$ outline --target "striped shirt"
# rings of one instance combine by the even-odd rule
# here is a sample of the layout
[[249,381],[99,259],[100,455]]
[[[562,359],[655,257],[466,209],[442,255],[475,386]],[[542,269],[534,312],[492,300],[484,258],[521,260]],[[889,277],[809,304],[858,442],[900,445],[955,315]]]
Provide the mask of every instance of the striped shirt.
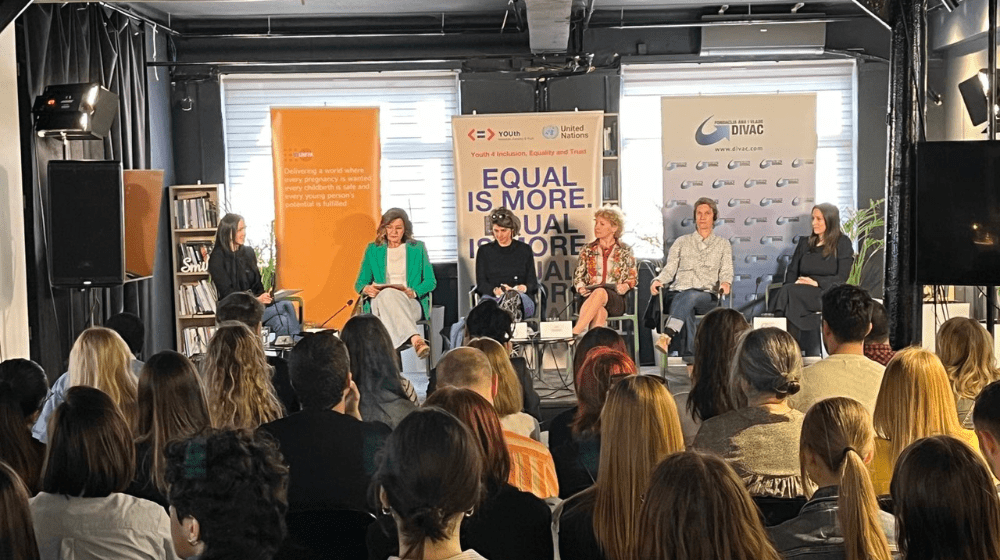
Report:
[[710,292],[717,290],[720,284],[725,283],[732,284],[734,275],[732,249],[729,241],[713,234],[704,239],[697,231],[677,238],[669,250],[666,264],[656,279],[672,290],[679,291],[694,289]]
[[504,429],[504,434],[511,460],[511,469],[508,483],[522,491],[529,492],[542,499],[559,496],[559,486],[553,459],[548,449],[542,444],[534,440]]

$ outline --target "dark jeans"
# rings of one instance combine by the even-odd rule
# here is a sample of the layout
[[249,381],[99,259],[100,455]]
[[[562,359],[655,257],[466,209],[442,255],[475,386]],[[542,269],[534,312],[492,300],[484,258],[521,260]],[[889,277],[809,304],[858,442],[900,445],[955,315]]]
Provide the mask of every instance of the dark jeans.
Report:
[[[713,294],[695,289],[690,289],[674,293],[669,311],[670,316],[684,321],[684,327],[676,337],[681,356],[686,357],[692,357],[694,352],[694,341],[697,327],[696,320],[696,315],[702,315],[714,309],[718,304],[718,300]],[[674,346],[673,340],[670,346]]]

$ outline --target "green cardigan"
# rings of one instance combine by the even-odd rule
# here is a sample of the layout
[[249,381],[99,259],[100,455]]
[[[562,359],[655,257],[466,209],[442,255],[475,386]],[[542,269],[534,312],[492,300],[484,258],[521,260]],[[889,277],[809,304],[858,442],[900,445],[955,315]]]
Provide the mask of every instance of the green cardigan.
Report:
[[[408,287],[414,290],[423,310],[424,318],[430,317],[430,304],[428,295],[436,288],[436,281],[431,263],[423,242],[412,240],[406,242],[406,283]],[[355,290],[360,293],[363,288],[372,283],[386,283],[387,246],[370,243],[366,248],[357,280],[355,286]],[[370,302],[366,300],[363,309],[365,313],[370,313]]]

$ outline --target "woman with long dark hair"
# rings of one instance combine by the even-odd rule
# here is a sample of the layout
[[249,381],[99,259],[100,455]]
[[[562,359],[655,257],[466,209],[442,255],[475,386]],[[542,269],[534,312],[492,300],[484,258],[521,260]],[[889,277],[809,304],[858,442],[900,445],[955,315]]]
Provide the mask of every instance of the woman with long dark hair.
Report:
[[0,558],[7,560],[39,560],[39,551],[35,536],[29,504],[29,492],[19,475],[7,464],[0,460]]
[[174,558],[169,517],[160,505],[122,493],[134,477],[135,454],[131,428],[115,403],[107,394],[93,387],[75,386],[66,391],[65,400],[56,410],[50,423],[52,429],[46,455],[41,492],[29,501],[41,558],[45,560],[66,558],[66,549],[72,549],[74,558]]
[[138,390],[139,415],[136,435],[136,476],[127,493],[153,501],[167,508],[164,448],[168,442],[193,436],[210,427],[211,421],[201,379],[191,361],[181,354],[168,350],[154,355],[145,362],[140,375]]
[[372,314],[363,314],[349,319],[343,328],[340,337],[347,347],[350,359],[351,374],[361,396],[359,406],[361,416],[364,420],[381,422],[393,429],[408,414],[417,408],[417,398],[411,384],[401,375],[395,350],[383,323]]
[[392,516],[397,530],[400,553],[396,560],[422,560],[429,558],[464,560],[486,560],[474,550],[463,550],[459,529],[464,518],[475,514],[482,500],[484,463],[483,453],[475,435],[456,416],[437,408],[429,407],[417,411],[405,417],[386,442],[378,469],[372,481],[372,489],[382,514]]
[[0,443],[0,461],[6,463],[16,472],[32,495],[38,491],[45,446],[31,436],[31,427],[39,413],[48,390],[48,386],[45,374],[41,366],[30,360],[18,358],[0,362]]
[[771,311],[787,318],[789,329],[809,356],[818,355],[821,323],[818,313],[822,309],[821,296],[831,288],[846,282],[854,261],[854,253],[852,242],[841,230],[839,209],[834,204],[822,203],[813,207],[811,214],[811,235],[802,237],[795,249],[785,274],[784,284],[772,300]]
[[265,305],[262,323],[273,332],[282,335],[298,335],[301,331],[293,304],[287,300],[275,302],[271,294],[264,289],[255,251],[252,247],[246,245],[246,225],[242,216],[232,213],[228,213],[220,220],[211,254],[209,255],[208,270],[220,300],[231,293],[238,292],[249,292]]
[[388,332],[394,348],[400,349],[410,343],[419,358],[426,358],[430,352],[430,346],[418,332],[416,322],[423,317],[430,317],[430,293],[436,288],[436,281],[426,248],[423,242],[414,239],[412,225],[405,211],[399,208],[391,208],[384,213],[376,232],[375,240],[367,246],[355,285],[355,290],[367,298],[363,306],[364,313],[371,313],[380,319]]

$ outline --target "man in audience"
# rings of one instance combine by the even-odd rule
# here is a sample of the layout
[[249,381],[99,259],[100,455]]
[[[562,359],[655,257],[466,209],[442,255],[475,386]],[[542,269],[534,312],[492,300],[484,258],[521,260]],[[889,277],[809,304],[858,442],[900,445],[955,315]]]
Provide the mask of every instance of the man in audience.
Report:
[[790,399],[794,407],[804,413],[815,402],[834,396],[846,396],[861,402],[869,412],[873,412],[884,372],[884,367],[864,356],[864,339],[871,329],[871,321],[873,301],[866,291],[856,286],[844,284],[831,289],[822,296],[822,334],[825,346],[830,356],[803,369],[801,391]]
[[975,401],[973,412],[973,423],[982,454],[986,460],[995,478],[1000,470],[1000,381],[996,381],[989,384],[980,392]]
[[[505,429],[504,436],[511,458],[510,484],[525,492],[530,492],[543,499],[558,497],[558,480],[553,459],[548,449],[541,443]],[[492,404],[497,391],[497,379],[493,372],[487,356],[480,350],[468,347],[459,347],[448,352],[437,364],[438,385],[443,386],[450,386],[469,389],[479,394]]]
[[391,431],[384,423],[363,421],[358,407],[360,398],[358,390],[351,378],[348,352],[345,344],[329,332],[305,335],[290,352],[289,365],[292,384],[302,405],[302,411],[264,425],[259,428],[276,437],[281,452],[290,468],[290,483],[288,491],[289,510],[293,512],[311,510],[350,509],[362,511],[370,510],[367,491],[377,465],[375,458]]
[[879,302],[873,300],[873,306],[871,323],[872,327],[864,342],[864,353],[866,357],[885,366],[891,360],[895,353],[889,344],[889,335],[887,314],[884,306]]
[[[253,332],[260,334],[262,327],[262,319],[265,306],[248,292],[233,292],[217,302],[216,319],[217,325],[229,321],[236,321],[247,325]],[[289,415],[300,410],[300,404],[289,380],[288,362],[279,356],[267,356],[268,363],[273,369],[272,383],[279,399]]]

